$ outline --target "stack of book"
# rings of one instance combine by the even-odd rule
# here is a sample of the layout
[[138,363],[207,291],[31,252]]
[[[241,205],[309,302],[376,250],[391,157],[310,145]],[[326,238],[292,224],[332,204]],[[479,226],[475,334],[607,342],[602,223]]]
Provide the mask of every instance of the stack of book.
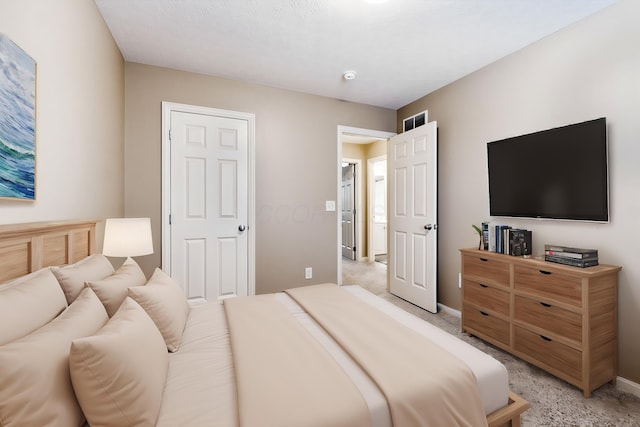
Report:
[[497,224],[489,222],[482,222],[482,228],[484,249],[494,252],[517,256],[531,255],[532,233],[530,230],[513,228],[507,225]]
[[598,251],[594,249],[584,249],[553,245],[545,245],[545,261],[553,262],[582,268],[594,266],[598,265]]

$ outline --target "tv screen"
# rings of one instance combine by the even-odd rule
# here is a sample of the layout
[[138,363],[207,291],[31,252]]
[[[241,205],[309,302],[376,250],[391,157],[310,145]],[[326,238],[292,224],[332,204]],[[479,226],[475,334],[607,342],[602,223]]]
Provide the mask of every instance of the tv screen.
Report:
[[593,120],[487,143],[489,184],[490,216],[498,216],[562,219],[592,221],[608,221],[608,182],[606,118]]

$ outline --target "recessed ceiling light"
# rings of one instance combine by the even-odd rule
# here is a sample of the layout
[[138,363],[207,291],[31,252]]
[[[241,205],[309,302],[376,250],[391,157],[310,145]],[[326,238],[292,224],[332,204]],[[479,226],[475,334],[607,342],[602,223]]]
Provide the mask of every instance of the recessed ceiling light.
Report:
[[389,0],[363,0],[366,2],[372,4],[381,4],[386,2]]
[[351,70],[349,71],[345,71],[343,75],[343,78],[346,80],[354,80],[357,74],[355,71],[351,71]]

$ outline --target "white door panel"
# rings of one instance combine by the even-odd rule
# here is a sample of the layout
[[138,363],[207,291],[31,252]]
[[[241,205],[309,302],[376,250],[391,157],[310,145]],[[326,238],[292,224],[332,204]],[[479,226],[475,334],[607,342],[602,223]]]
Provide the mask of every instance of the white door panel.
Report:
[[394,294],[432,312],[437,312],[437,289],[436,276],[437,254],[437,125],[435,121],[394,137],[390,141],[389,169],[390,211],[389,225],[391,242],[389,250],[390,290]]
[[248,253],[247,249],[248,191],[247,169],[248,165],[248,125],[246,120],[201,114],[171,111],[171,122],[171,276],[184,285],[188,298],[204,298],[208,300],[237,295],[247,295],[248,289],[247,275]]
[[342,256],[352,260],[356,260],[356,239],[355,232],[356,228],[355,197],[356,173],[355,169],[356,165],[351,163],[343,168],[341,188],[342,224]]

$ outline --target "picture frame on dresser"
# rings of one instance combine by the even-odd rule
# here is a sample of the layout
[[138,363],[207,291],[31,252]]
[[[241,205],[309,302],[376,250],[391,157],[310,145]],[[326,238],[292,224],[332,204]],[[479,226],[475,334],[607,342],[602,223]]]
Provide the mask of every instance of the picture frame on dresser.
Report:
[[617,375],[617,276],[622,267],[602,264],[588,268],[579,268],[538,260],[473,249],[461,249],[462,297],[462,331],[482,339],[574,385],[583,391],[584,397],[589,397],[592,391],[608,382],[615,383]]

